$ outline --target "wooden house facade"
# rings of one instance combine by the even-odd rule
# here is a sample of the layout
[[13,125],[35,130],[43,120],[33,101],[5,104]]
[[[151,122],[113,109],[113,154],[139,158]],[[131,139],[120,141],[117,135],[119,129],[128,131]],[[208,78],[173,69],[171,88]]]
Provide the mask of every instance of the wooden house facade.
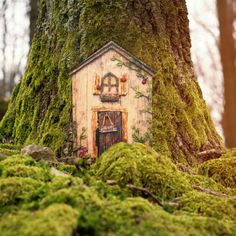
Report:
[[[151,117],[147,109],[150,105],[151,94],[150,90],[152,82],[152,78],[155,72],[153,69],[113,42],[110,42],[92,55],[78,66],[75,70],[71,72],[72,84],[73,118],[76,125],[76,137],[75,146],[82,145],[87,148],[89,153],[94,156],[99,156],[107,149],[114,144],[120,142],[126,142],[131,143],[135,142],[133,136],[135,130],[142,134],[148,132]],[[80,134],[86,129],[86,137],[81,144]]]

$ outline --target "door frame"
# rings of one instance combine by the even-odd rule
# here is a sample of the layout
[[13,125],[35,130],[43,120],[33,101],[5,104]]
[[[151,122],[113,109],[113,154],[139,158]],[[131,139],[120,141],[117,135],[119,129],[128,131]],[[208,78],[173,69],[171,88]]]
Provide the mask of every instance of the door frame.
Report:
[[106,107],[96,107],[92,109],[92,124],[93,146],[93,156],[98,157],[98,149],[96,143],[96,131],[98,127],[97,123],[98,116],[98,112],[104,112],[108,111],[113,112],[121,112],[122,116],[122,138],[123,142],[127,142],[128,138],[128,131],[127,127],[128,115],[127,109],[122,108]]

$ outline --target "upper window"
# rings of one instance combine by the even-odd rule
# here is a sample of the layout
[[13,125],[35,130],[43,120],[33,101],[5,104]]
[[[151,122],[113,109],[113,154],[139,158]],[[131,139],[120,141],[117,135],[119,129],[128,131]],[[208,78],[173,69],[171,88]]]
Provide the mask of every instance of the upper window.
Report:
[[104,102],[114,102],[119,100],[119,80],[114,74],[110,73],[108,73],[102,78],[101,85],[101,100]]

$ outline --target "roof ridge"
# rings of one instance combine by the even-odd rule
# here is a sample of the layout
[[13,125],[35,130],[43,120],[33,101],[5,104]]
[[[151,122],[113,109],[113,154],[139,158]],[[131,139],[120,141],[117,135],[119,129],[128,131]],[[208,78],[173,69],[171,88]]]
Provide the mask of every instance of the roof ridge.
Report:
[[115,50],[124,57],[132,63],[135,64],[131,59],[133,59],[140,64],[140,66],[136,64],[136,66],[140,67],[140,69],[144,70],[148,73],[152,75],[156,73],[156,71],[140,59],[135,56],[128,51],[123,48],[113,41],[109,41],[109,42],[92,54],[86,59],[82,62],[71,72],[70,71],[70,75],[72,75],[77,72],[84,67],[94,60],[101,56],[103,54],[111,49],[113,49]]

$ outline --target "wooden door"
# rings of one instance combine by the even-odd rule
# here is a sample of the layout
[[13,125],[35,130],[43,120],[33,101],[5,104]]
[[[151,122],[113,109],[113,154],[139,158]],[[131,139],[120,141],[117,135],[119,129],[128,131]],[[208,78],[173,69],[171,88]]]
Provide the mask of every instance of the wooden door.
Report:
[[106,150],[114,144],[123,141],[122,138],[122,112],[110,111],[101,111],[103,112],[98,112],[98,127],[96,131],[96,142],[98,149],[98,156],[99,156]]

